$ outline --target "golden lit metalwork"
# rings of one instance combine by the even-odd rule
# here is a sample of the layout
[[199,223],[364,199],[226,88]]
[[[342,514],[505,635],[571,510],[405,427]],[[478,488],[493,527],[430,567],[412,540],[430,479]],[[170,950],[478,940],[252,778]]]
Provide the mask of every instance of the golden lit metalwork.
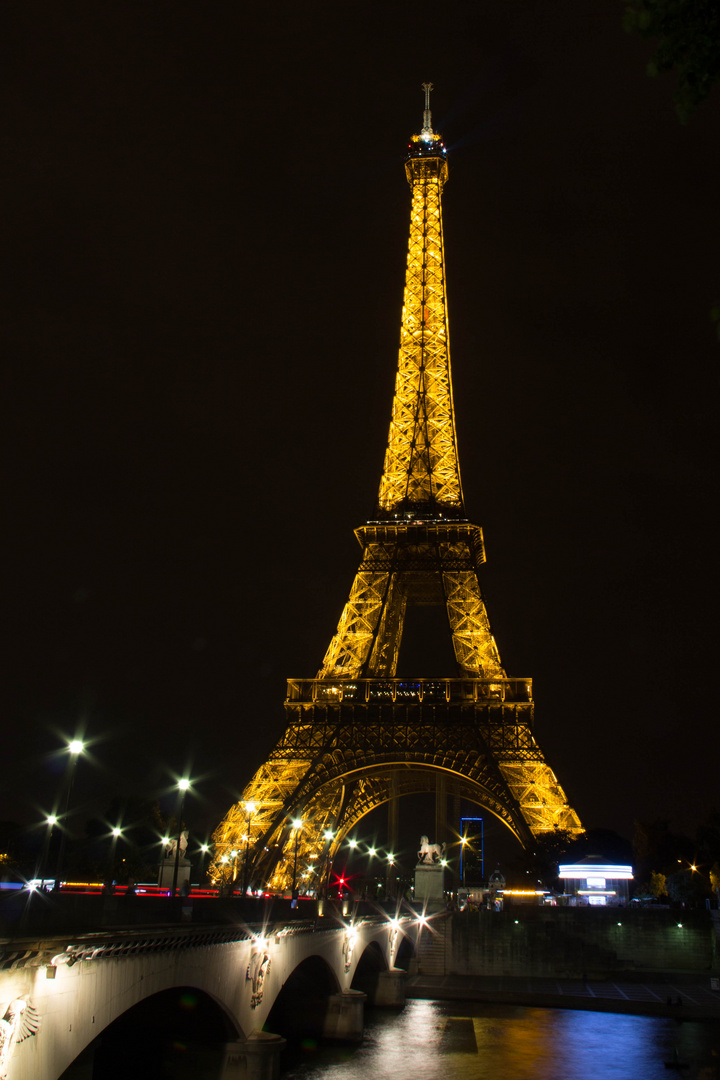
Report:
[[[397,796],[434,790],[439,772],[443,774],[446,793],[474,801],[502,820],[523,844],[555,829],[582,832],[577,816],[534,739],[531,680],[507,678],[492,634],[478,578],[478,568],[485,560],[482,530],[465,518],[457,451],[451,381],[441,204],[448,169],[443,144],[430,123],[429,84],[423,84],[426,96],[423,129],[411,142],[405,171],[413,193],[399,356],[390,430],[375,518],[355,531],[364,555],[317,679],[288,681],[286,733],[216,831],[212,873],[218,881],[228,881],[231,851],[239,849],[252,803],[255,840],[244,845],[253,885],[278,890],[289,889],[296,870],[298,883],[319,888],[344,837],[369,811]],[[396,672],[407,608],[427,604],[445,607],[458,672],[454,678],[399,679]],[[294,818],[302,818],[302,830],[293,829]]]

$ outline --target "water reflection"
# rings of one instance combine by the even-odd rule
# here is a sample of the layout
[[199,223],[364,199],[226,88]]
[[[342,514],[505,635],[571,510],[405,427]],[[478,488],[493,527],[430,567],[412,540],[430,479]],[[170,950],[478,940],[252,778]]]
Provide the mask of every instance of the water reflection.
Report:
[[[582,1078],[617,1080],[657,1080],[678,1074],[695,1080],[720,1080],[720,1032],[711,1024],[579,1011],[419,1000],[409,1001],[403,1013],[368,1012],[364,1042],[357,1048],[296,1048],[288,1062],[284,1080],[417,1080],[481,1080],[576,1080]],[[676,1057],[688,1067],[679,1070],[665,1066]]]

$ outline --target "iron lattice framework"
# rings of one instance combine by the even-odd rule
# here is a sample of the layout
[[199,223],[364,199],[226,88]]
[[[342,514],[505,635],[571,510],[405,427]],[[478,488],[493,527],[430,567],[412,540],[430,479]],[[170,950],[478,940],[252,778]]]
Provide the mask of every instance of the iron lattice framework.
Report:
[[[474,801],[500,818],[523,844],[557,828],[580,833],[580,822],[534,739],[531,680],[506,678],[492,634],[478,578],[478,568],[485,560],[482,530],[465,518],[457,450],[451,380],[441,204],[448,163],[441,139],[432,129],[427,86],[423,130],[411,142],[405,171],[413,193],[399,357],[389,437],[375,517],[355,532],[364,554],[340,620],[316,680],[290,680],[286,703],[287,725],[284,735],[215,832],[212,872],[217,881],[242,876],[246,882],[280,891],[295,883],[318,888],[345,836],[366,813],[397,796],[434,789],[439,771],[444,775],[446,793]],[[441,605],[445,608],[457,669],[454,679],[397,679],[398,658],[407,608],[419,604]]]

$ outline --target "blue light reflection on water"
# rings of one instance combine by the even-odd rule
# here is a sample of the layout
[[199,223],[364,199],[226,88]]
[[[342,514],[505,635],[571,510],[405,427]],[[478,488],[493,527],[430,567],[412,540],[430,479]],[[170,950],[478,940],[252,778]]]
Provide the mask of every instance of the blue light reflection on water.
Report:
[[[709,1024],[585,1011],[546,1009],[465,1002],[411,1000],[401,1014],[377,1010],[367,1013],[364,1042],[356,1048],[325,1047],[315,1050],[308,1048],[289,1065],[283,1080],[440,1080],[577,1080],[655,1080],[680,1075],[696,1080],[720,1080],[720,1030]],[[668,1070],[665,1063],[674,1060],[675,1053],[688,1068]]]

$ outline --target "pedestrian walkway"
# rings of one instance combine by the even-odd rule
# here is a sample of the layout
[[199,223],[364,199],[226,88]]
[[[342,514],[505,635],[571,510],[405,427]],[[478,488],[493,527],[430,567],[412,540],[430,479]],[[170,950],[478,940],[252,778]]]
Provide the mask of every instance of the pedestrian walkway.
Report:
[[631,978],[601,980],[559,979],[544,977],[527,977],[436,975],[425,974],[409,976],[406,983],[406,997],[411,998],[429,998],[477,1001],[557,1008],[583,1009],[698,1020],[720,1020],[720,990],[712,990],[710,975],[653,972]]

